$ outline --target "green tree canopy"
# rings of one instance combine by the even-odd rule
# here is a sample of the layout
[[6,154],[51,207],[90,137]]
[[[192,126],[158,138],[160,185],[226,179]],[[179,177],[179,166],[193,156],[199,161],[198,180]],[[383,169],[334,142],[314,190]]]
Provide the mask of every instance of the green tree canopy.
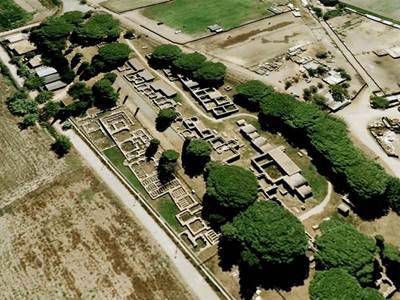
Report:
[[14,95],[7,98],[6,103],[9,110],[12,114],[19,116],[23,116],[27,114],[37,113],[37,103],[29,98],[29,95],[24,91],[17,91]]
[[163,152],[159,161],[158,169],[159,177],[161,182],[166,182],[172,179],[177,166],[177,162],[180,154],[173,150],[167,150]]
[[194,72],[198,70],[206,60],[205,56],[199,53],[195,52],[196,53],[182,54],[177,58],[177,59],[173,61],[173,65],[176,70],[181,73],[187,75],[192,76]]
[[60,110],[60,104],[57,102],[50,101],[46,103],[42,109],[40,117],[41,120],[46,121],[47,121],[52,118],[56,117]]
[[53,151],[61,157],[68,153],[70,150],[72,146],[72,144],[70,140],[67,136],[63,135],[58,135],[55,140],[55,141],[52,146]]
[[230,165],[216,165],[209,170],[207,178],[207,195],[212,203],[218,207],[216,213],[222,216],[226,216],[228,220],[241,211],[245,210],[249,206],[257,200],[258,188],[258,183],[256,178],[250,171],[238,166]]
[[151,56],[151,61],[154,66],[161,68],[165,67],[169,67],[182,53],[181,49],[178,46],[170,44],[164,44],[155,48]]
[[363,285],[371,285],[374,281],[374,273],[375,269],[374,264],[377,248],[375,240],[361,233],[351,225],[337,220],[329,220],[321,227],[322,231],[322,235],[316,238],[316,243],[317,251],[316,256],[316,260],[319,268],[325,269],[336,268],[343,268],[353,276]]
[[242,106],[249,107],[254,109],[258,109],[260,103],[263,98],[273,92],[273,88],[265,84],[258,80],[251,80],[237,86],[236,88],[237,94],[235,98]]
[[339,299],[346,300],[362,299],[362,289],[358,281],[345,270],[340,268],[335,268],[325,271],[320,271],[316,272],[315,276],[310,284],[309,291],[311,300],[335,300]]
[[212,62],[206,62],[202,64],[202,65],[198,70],[194,72],[194,78],[202,84],[206,86],[217,86],[223,84],[225,78],[226,70],[226,66],[223,64],[219,62],[216,63]]
[[121,29],[118,20],[114,19],[111,15],[102,13],[100,14],[95,14],[89,18],[86,22],[82,23],[75,31],[75,37],[78,42],[83,45],[90,45],[97,44],[103,41],[107,41],[109,42],[117,39],[121,33]]
[[400,181],[399,179],[394,177],[390,177],[388,181],[386,193],[385,197],[387,198],[390,205],[397,214],[400,214]]
[[171,108],[166,108],[168,109],[162,109],[160,110],[156,119],[156,126],[157,130],[162,131],[166,130],[175,120],[178,116],[178,112],[175,110]]
[[23,128],[27,128],[34,125],[37,121],[38,121],[39,117],[37,113],[31,113],[26,115],[25,115],[21,123],[21,124]]
[[93,59],[99,61],[104,65],[103,68],[107,69],[114,68],[126,62],[129,58],[131,51],[128,45],[124,43],[120,43],[114,42],[116,43],[110,43],[105,45],[100,48],[97,56]]
[[182,158],[183,164],[186,171],[194,175],[202,172],[206,164],[210,161],[211,157],[212,148],[210,144],[206,141],[201,139],[191,139],[186,141],[185,141],[183,149]]
[[119,97],[119,93],[116,92],[113,87],[111,82],[107,79],[101,79],[94,84],[92,88],[93,95],[95,100],[95,105],[100,108],[105,109],[107,109],[115,106],[117,103]]
[[234,218],[232,222],[227,224],[222,227],[222,238],[227,241],[236,245],[240,251],[241,261],[251,267],[260,267],[265,264],[278,265],[287,265],[292,263],[297,259],[304,256],[307,248],[307,238],[302,223],[291,213],[277,204],[271,201],[261,201],[255,203],[248,207],[245,211]]

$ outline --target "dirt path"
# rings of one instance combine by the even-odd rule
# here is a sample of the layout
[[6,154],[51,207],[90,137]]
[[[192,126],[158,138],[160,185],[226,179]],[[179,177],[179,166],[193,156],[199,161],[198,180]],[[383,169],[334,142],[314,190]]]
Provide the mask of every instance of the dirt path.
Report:
[[73,130],[64,132],[69,138],[80,155],[84,158],[87,163],[110,189],[139,220],[152,236],[155,237],[160,246],[170,259],[170,262],[174,264],[179,273],[186,284],[199,299],[204,299],[211,300],[219,298],[215,292],[196,269],[164,231],[139,203],[126,187],[122,184],[117,176],[113,172],[109,170],[90,148]]
[[328,191],[326,196],[322,202],[316,206],[298,217],[302,222],[311,217],[318,214],[322,213],[328,204],[332,197],[333,188],[332,184],[328,181]]

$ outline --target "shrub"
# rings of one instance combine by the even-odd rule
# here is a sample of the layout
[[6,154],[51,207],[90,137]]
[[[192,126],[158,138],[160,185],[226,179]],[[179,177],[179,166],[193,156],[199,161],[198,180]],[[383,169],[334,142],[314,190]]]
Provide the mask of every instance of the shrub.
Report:
[[386,109],[388,108],[390,103],[389,102],[386,98],[377,96],[371,96],[370,101],[371,107],[375,109]]
[[61,157],[67,154],[70,150],[72,146],[72,144],[70,140],[67,136],[63,135],[57,135],[55,141],[52,145],[52,148],[55,153],[60,157]]

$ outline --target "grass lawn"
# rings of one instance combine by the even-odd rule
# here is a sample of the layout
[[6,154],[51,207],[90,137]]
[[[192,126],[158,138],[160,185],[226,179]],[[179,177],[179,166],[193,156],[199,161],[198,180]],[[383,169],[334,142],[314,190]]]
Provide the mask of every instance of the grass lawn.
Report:
[[165,221],[178,233],[182,232],[184,228],[181,225],[175,216],[180,212],[171,198],[170,196],[164,196],[156,200],[155,207]]
[[396,21],[400,21],[400,0],[367,0],[369,1],[363,0],[342,0],[341,2],[349,5],[354,6],[370,13],[378,15],[388,19],[391,19]]
[[118,13],[122,13],[128,11],[133,10],[147,6],[156,4],[161,3],[166,1],[168,0],[107,0],[109,1],[102,2],[101,5],[108,9],[112,10],[114,12]]
[[19,6],[12,0],[0,0],[0,31],[4,30],[8,30],[22,26],[26,22],[33,16],[24,10]]
[[175,0],[170,2],[161,4],[146,8],[143,13],[146,17],[163,22],[169,26],[183,31],[190,34],[199,33],[207,31],[207,26],[217,24],[227,29],[237,26],[247,21],[253,20],[261,17],[271,15],[267,8],[271,6],[272,2],[268,1],[264,2],[257,0]]
[[115,146],[106,150],[103,152],[106,156],[120,172],[134,188],[144,196],[147,198],[149,197],[146,191],[132,171],[126,166],[123,163],[125,159],[124,155],[122,153],[118,148],[119,147]]

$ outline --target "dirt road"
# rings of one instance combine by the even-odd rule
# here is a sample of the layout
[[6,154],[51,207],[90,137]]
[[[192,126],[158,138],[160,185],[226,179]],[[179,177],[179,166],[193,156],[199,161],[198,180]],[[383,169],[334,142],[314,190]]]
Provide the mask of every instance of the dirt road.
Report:
[[155,237],[161,248],[168,256],[180,274],[186,284],[199,299],[204,299],[211,300],[219,298],[215,292],[205,280],[202,276],[193,266],[163,230],[138,202],[126,187],[122,184],[117,176],[113,172],[109,170],[90,148],[72,129],[65,133],[69,138],[80,155],[84,158],[87,163],[111,190],[138,219],[153,237]]

